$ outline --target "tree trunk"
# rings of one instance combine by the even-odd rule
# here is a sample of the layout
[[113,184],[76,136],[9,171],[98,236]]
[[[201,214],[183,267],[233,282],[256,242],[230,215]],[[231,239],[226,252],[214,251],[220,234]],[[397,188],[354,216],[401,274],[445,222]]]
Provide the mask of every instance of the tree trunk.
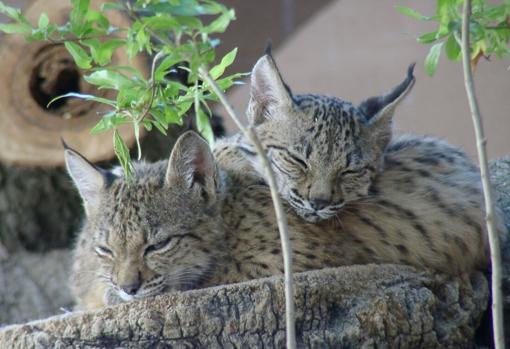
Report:
[[[488,300],[488,285],[483,275],[476,273],[466,285],[456,279],[450,280],[416,272],[410,267],[386,265],[366,265],[310,272],[296,275],[296,318],[298,347],[315,348],[323,347],[336,348],[388,347],[393,348],[436,348],[441,347],[466,348],[473,346],[473,337]],[[74,313],[4,329],[0,334],[0,348],[74,348],[78,347],[97,348],[165,348],[169,347],[190,348],[257,347],[282,348],[285,342],[284,295],[282,277],[275,277],[250,282],[167,295],[104,309],[96,312]]]

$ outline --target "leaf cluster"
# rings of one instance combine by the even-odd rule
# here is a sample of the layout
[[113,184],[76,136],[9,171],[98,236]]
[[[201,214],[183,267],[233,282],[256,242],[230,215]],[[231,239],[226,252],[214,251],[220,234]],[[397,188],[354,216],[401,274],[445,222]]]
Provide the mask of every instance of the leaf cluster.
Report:
[[[118,128],[124,124],[132,124],[140,159],[141,153],[139,138],[141,127],[149,131],[154,128],[165,134],[170,124],[180,124],[184,115],[193,105],[199,131],[209,143],[213,143],[213,132],[209,121],[210,111],[209,102],[217,100],[216,95],[199,79],[198,68],[212,66],[209,73],[223,91],[231,87],[242,74],[224,75],[226,68],[232,64],[238,49],[233,49],[216,64],[216,48],[220,41],[214,36],[223,33],[235,16],[234,10],[212,0],[138,0],[110,2],[103,3],[99,10],[90,9],[90,0],[71,0],[72,6],[68,21],[62,25],[51,23],[47,14],[41,13],[37,25],[31,24],[18,9],[0,3],[0,12],[9,17],[13,21],[0,25],[0,31],[10,34],[23,34],[28,41],[46,41],[56,44],[64,44],[77,66],[83,70],[85,80],[99,89],[115,90],[115,99],[109,99],[93,95],[73,92],[56,98],[51,103],[57,99],[73,97],[108,105],[109,109],[91,131],[93,133],[113,131],[114,150],[128,178],[132,175],[131,160],[127,145],[120,135]],[[142,54],[153,56],[150,76],[144,76],[142,72],[130,66],[119,66],[112,63],[112,57],[120,48],[126,51],[130,59]],[[131,19],[129,27],[114,27],[107,17],[108,11],[120,11]],[[180,81],[171,78],[173,73],[185,71],[188,81]]]
[[[509,45],[510,35],[510,0],[503,0],[500,4],[489,3],[485,0],[474,0],[472,8],[472,14],[469,27],[470,32],[471,50],[470,54],[472,62],[475,66],[481,57],[487,57],[494,55],[500,58],[510,58],[510,49]],[[408,7],[397,6],[397,10],[406,15],[422,21],[431,21],[437,23],[437,30],[425,33],[418,37],[417,41],[424,44],[432,44],[425,61],[425,70],[428,75],[432,76],[436,70],[442,49],[449,60],[461,60],[461,29],[463,0],[437,0],[436,7],[436,13],[432,16],[426,16]]]

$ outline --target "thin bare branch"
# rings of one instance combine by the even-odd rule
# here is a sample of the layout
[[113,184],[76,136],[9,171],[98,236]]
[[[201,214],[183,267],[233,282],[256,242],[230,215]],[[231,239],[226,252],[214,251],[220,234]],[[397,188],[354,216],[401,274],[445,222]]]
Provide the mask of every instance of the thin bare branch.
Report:
[[155,72],[157,61],[164,55],[164,51],[159,51],[153,59],[151,69],[150,77],[151,85],[150,84],[151,94],[149,98],[149,99],[140,115],[135,121],[136,124],[140,123],[148,114],[151,108],[154,101],[157,90],[157,85],[155,79]]
[[262,146],[256,134],[255,130],[251,127],[246,127],[241,123],[239,118],[226,98],[224,94],[205,68],[201,67],[198,71],[202,77],[212,89],[217,96],[229,115],[239,128],[254,146],[256,151],[262,162],[268,181],[276,215],[281,240],[284,263],[285,295],[286,303],[286,332],[287,348],[292,349],[296,348],[295,328],[294,291],[292,267],[292,252],[288,235],[287,218],[282,205],[280,197],[277,190],[275,178],[265,151]]
[[503,309],[501,285],[501,260],[499,242],[499,237],[494,222],[494,206],[492,196],[492,192],[489,179],[489,173],[487,157],[485,145],[486,142],[484,134],[481,114],[475,92],[470,55],[469,23],[471,12],[471,0],[466,0],[464,4],[462,24],[462,56],[465,87],[471,112],[476,138],[476,142],[485,203],[486,221],[489,239],[492,273],[492,307],[493,329],[494,343],[496,349],[500,349],[505,348],[503,324]]

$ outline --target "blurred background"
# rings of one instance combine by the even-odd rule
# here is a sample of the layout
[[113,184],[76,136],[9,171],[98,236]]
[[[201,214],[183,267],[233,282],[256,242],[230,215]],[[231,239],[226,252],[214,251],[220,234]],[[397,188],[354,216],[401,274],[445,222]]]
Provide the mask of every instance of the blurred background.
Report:
[[[49,110],[44,107],[52,97],[77,90],[85,94],[91,87],[81,79],[81,73],[62,46],[25,42],[23,38],[1,35],[0,40],[0,157],[0,325],[53,315],[71,307],[72,300],[66,286],[71,261],[69,250],[83,216],[80,201],[63,167],[63,154],[60,137],[95,162],[108,166],[115,162],[112,147],[111,133],[90,136],[89,131],[98,119],[99,106],[72,100]],[[383,94],[403,80],[409,63],[416,62],[417,82],[412,92],[397,110],[394,128],[399,132],[411,132],[441,137],[462,148],[475,160],[476,150],[470,115],[464,89],[461,63],[447,61],[443,55],[433,79],[425,75],[423,65],[429,46],[417,43],[416,36],[434,29],[434,24],[417,21],[398,12],[395,5],[408,6],[426,15],[434,14],[435,1],[401,0],[259,0],[255,1],[225,0],[226,5],[235,8],[237,17],[223,36],[218,57],[235,47],[239,48],[237,60],[229,69],[233,72],[249,72],[263,52],[268,40],[273,42],[273,54],[286,81],[295,93],[318,93],[336,96],[356,104],[371,96]],[[485,123],[489,156],[494,159],[510,154],[510,80],[509,61],[499,60],[488,62],[482,58],[475,73],[477,91]],[[7,4],[21,8],[32,22],[36,22],[41,12],[47,12],[50,18],[64,18],[68,13],[70,0],[6,0]],[[142,145],[144,156],[151,161],[167,157],[172,143],[180,132],[192,126],[174,127],[167,138],[155,132],[145,136]],[[249,83],[230,89],[228,97],[238,112],[243,115],[248,99]],[[222,107],[216,107],[214,124],[217,135],[237,133]],[[132,143],[132,129],[126,129],[123,137]],[[147,61],[135,60],[131,64],[147,68]],[[125,57],[117,56],[116,63],[125,62]],[[96,7],[103,1],[91,0]],[[118,15],[115,21],[127,21]]]

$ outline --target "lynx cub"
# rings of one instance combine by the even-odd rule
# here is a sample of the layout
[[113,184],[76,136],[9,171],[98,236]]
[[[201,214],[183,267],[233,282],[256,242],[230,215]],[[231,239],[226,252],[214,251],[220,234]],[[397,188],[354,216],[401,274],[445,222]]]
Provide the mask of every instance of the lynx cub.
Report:
[[[309,222],[316,222],[333,219],[345,223],[345,217],[351,214],[360,216],[360,231],[375,230],[380,232],[380,243],[397,244],[402,241],[401,257],[405,257],[409,244],[418,244],[433,254],[443,248],[450,263],[454,256],[448,252],[447,245],[456,245],[462,249],[487,249],[480,178],[477,169],[462,151],[438,139],[406,135],[392,141],[391,127],[394,110],[414,85],[413,66],[409,67],[406,79],[386,95],[367,99],[357,107],[340,99],[317,95],[293,95],[283,80],[271,55],[267,54],[257,61],[252,73],[251,97],[247,113],[271,161],[281,196],[291,205],[296,213]],[[220,163],[235,164],[237,171],[264,178],[265,174],[249,142],[240,135],[219,142],[214,153]],[[501,238],[505,229],[500,215],[496,215]],[[397,233],[395,241],[386,236],[389,230]],[[415,241],[409,231],[418,233],[419,239]],[[401,217],[401,222],[394,221],[394,216]],[[479,236],[478,242],[469,237]],[[393,220],[395,225],[389,225],[388,220]],[[470,247],[469,240],[476,244]]]
[[[268,188],[258,177],[239,172],[237,158],[224,164],[217,163],[205,141],[193,132],[188,132],[179,138],[168,160],[151,164],[140,162],[134,164],[134,178],[130,184],[126,182],[119,168],[108,171],[96,168],[72,149],[65,150],[67,168],[84,201],[86,218],[76,246],[71,284],[79,309],[90,309],[158,294],[236,282],[282,273],[282,261],[278,231]],[[398,196],[387,200],[384,196],[377,201],[356,204],[338,214],[341,225],[334,220],[310,224],[288,210],[289,232],[293,250],[295,271],[364,263],[403,263],[450,273],[462,273],[486,267],[485,240],[480,227],[466,230],[452,229],[450,222],[443,222],[446,214],[439,217],[437,229],[428,230],[412,210],[400,205]]]
[[[477,169],[462,152],[442,141],[429,137],[405,136],[393,141],[391,129],[394,110],[414,85],[413,66],[409,67],[406,79],[386,95],[367,99],[357,107],[337,98],[310,94],[294,96],[283,81],[272,57],[267,53],[256,64],[252,73],[251,97],[247,113],[269,155],[276,175],[280,193],[301,217],[311,222],[333,218],[342,210],[357,202],[366,201],[368,205],[375,199],[380,205],[383,198],[408,209],[415,217],[417,222],[431,229],[445,229],[446,221],[455,221],[456,230],[481,230],[483,219],[481,212],[481,187]],[[215,156],[228,162],[234,157],[239,166],[248,171],[247,162],[239,160],[240,150],[262,178],[265,174],[250,144],[241,135],[227,140],[217,146]]]

